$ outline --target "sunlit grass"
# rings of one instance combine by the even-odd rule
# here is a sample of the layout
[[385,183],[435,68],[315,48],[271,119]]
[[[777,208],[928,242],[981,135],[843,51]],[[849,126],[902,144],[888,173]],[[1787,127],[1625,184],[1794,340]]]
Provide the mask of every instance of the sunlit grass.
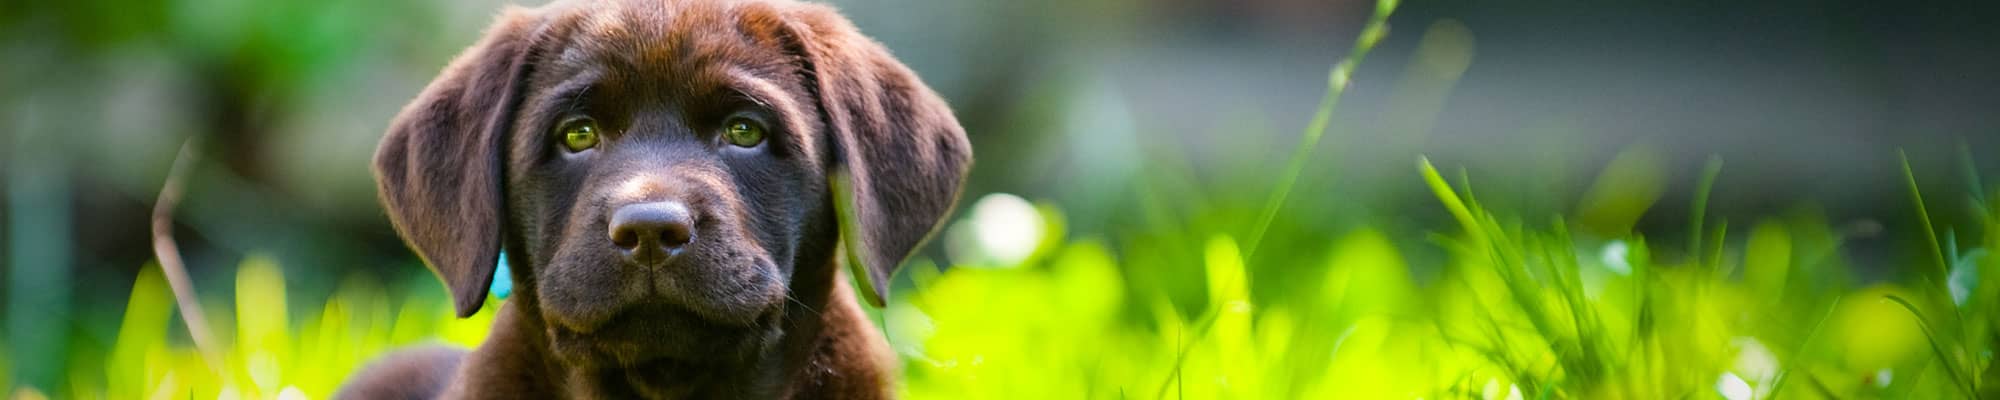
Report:
[[74,365],[97,365],[101,370],[78,367],[69,374],[68,397],[122,399],[161,398],[323,398],[331,394],[345,377],[370,359],[398,346],[429,342],[474,346],[483,339],[493,316],[489,311],[464,320],[454,319],[450,303],[433,291],[391,297],[380,284],[364,278],[347,279],[313,314],[293,315],[288,311],[297,309],[279,267],[268,257],[251,256],[235,269],[235,298],[224,308],[207,311],[217,317],[215,331],[224,336],[223,363],[212,368],[180,330],[181,321],[174,318],[173,297],[157,264],[145,266],[137,278],[111,350],[100,363],[78,362]]
[[[1238,240],[1226,233],[1174,244],[1201,249],[1205,288],[1213,313],[1188,318],[1160,288],[1139,287],[1119,277],[1147,271],[1150,266],[1122,262],[1117,255],[1154,249],[1109,249],[1098,239],[1061,239],[1031,263],[915,271],[920,290],[899,296],[887,312],[888,330],[907,363],[905,392],[916,398],[1030,398],[1034,396],[1128,398],[1501,398],[1703,398],[1963,398],[1992,393],[1996,281],[1991,273],[2000,263],[1983,256],[1997,239],[1978,240],[1951,269],[1962,277],[1976,269],[1982,279],[1959,282],[1964,294],[1956,298],[1927,275],[1860,286],[1845,278],[1839,235],[1811,211],[1759,220],[1743,239],[1728,237],[1722,222],[1689,251],[1657,251],[1636,232],[1586,238],[1565,218],[1522,219],[1484,208],[1464,185],[1452,185],[1426,160],[1417,173],[1434,191],[1439,203],[1461,226],[1438,230],[1430,246],[1400,248],[1373,227],[1326,239],[1327,258],[1290,266],[1300,276],[1324,277],[1313,292],[1278,302],[1255,303]],[[1438,278],[1419,285],[1403,253],[1448,252],[1448,265]],[[1976,229],[1991,233],[2000,223],[1984,211]]]

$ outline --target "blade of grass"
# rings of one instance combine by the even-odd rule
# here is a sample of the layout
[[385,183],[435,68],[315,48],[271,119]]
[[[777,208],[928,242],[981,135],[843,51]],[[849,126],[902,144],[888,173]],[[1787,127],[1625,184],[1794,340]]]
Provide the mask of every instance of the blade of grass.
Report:
[[1283,171],[1272,194],[1264,206],[1250,234],[1245,237],[1243,256],[1247,261],[1256,253],[1271,222],[1275,219],[1325,131],[1330,119],[1351,79],[1353,72],[1381,39],[1387,35],[1386,19],[1392,14],[1400,0],[1379,0],[1373,14],[1363,28],[1348,57],[1338,63],[1329,73],[1328,87],[1298,144],[1294,148],[1286,167]]
[[1688,254],[1693,255],[1702,255],[1704,228],[1706,207],[1714,185],[1724,163],[1719,156],[1712,156],[1707,160],[1702,176],[1697,184],[1697,189],[1691,209],[1690,226],[1690,238]]
[[1732,271],[1724,270],[1724,246],[1720,245],[1726,240],[1728,221],[1726,220],[1719,220],[1712,232],[1714,247],[1707,250],[1708,254],[1705,255],[1703,260],[1717,279],[1725,279]]
[[[1375,10],[1363,28],[1348,57],[1340,62],[1330,71],[1327,90],[1292,155],[1272,195],[1265,205],[1251,233],[1246,238],[1240,258],[1248,262],[1261,244],[1263,236],[1285,201],[1326,128],[1339,101],[1349,84],[1354,70],[1380,40],[1387,35],[1387,19],[1393,12],[1400,0],[1379,0]],[[1193,340],[1180,344],[1173,371],[1159,386],[1155,398],[1165,398],[1170,386],[1180,381],[1181,367],[1194,343],[1201,341],[1210,330],[1209,326],[1214,324],[1221,305],[1212,305],[1205,311]]]
[[[1812,342],[1823,329],[1824,325],[1834,314],[1837,308],[1827,306],[1827,310],[1807,332],[1806,336],[1800,343],[1797,351],[1792,355],[1793,359],[1788,363],[1784,363],[1784,369],[1780,370],[1773,382],[1773,387],[1769,398],[1783,398],[1778,396],[1795,367],[1803,363],[1797,359],[1803,357],[1808,351]],[[1840,298],[1836,296],[1831,304],[1839,304]]]
[[1462,166],[1457,170],[1457,177],[1460,182],[1458,187],[1462,188],[1462,194],[1464,197],[1464,203],[1475,208],[1479,207],[1480,202],[1476,195],[1471,181],[1467,169]]
[[1913,304],[1899,296],[1887,294],[1886,298],[1898,304],[1917,318],[1918,323],[1935,355],[1944,366],[1948,375],[1959,389],[1964,390],[1968,398],[1977,398],[1977,390],[1967,378],[1962,375],[1958,364],[1959,358],[1952,353],[1946,351],[1928,317]]
[[[1469,234],[1476,238],[1480,236],[1479,224],[1475,221],[1470,211],[1463,201],[1442,177],[1428,158],[1419,157],[1419,167],[1427,184],[1443,205],[1464,228]],[[1478,243],[1473,246],[1482,246]]]
[[[1949,267],[1941,251],[1940,243],[1928,213],[1907,155],[1902,149],[1897,151],[1903,174],[1925,238],[1927,242],[1935,269],[1933,277],[1941,286],[1949,276]],[[1932,289],[1949,291],[1946,287],[1938,286]]]
[[[1898,155],[1902,170],[1924,234],[1935,269],[1934,276],[1924,279],[1930,283],[1925,291],[1935,297],[1941,297],[1944,304],[1953,304],[1949,296],[1950,265],[1945,256],[1937,234],[1925,205],[1906,152],[1899,149]],[[1947,356],[1936,340],[1936,336],[1925,315],[1900,298],[1892,296],[1898,303],[1902,304],[1917,316],[1933,346],[1946,365],[1947,372],[1955,382],[1968,390],[1968,397],[1976,397],[1977,388],[1972,386],[1971,380],[1961,375],[1957,363],[1959,359]],[[1959,308],[1951,307],[1949,315],[1953,326],[1962,329],[1958,333],[1961,338],[1969,337],[1970,333],[1962,330],[1970,329],[1962,322],[1964,318]],[[1977,367],[1967,366],[1968,370]]]

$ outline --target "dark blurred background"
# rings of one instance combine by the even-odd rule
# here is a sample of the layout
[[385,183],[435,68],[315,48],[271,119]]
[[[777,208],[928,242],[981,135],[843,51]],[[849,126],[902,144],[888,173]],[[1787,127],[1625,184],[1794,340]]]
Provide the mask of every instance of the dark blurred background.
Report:
[[[1410,229],[1400,234],[1421,240],[1419,226],[1448,226],[1413,172],[1417,155],[1471,170],[1484,201],[1529,214],[1569,211],[1600,168],[1623,150],[1657,159],[1664,196],[1638,226],[1675,238],[1705,159],[1717,155],[1727,163],[1712,204],[1712,215],[1766,215],[1810,204],[1856,229],[1911,229],[1895,149],[1906,148],[1926,190],[1952,194],[1967,191],[1965,157],[1988,176],[2000,170],[2000,2],[1775,1],[1410,1],[1391,20],[1391,34],[1358,75],[1288,207],[1277,248],[1364,220]],[[352,273],[402,278],[425,273],[391,230],[376,202],[367,162],[388,119],[488,24],[503,2],[418,0],[17,0],[0,5],[0,271],[7,349],[16,382],[55,387],[68,346],[113,331],[134,274],[149,258],[148,212],[179,145],[194,138],[202,155],[176,219],[181,244],[203,295],[227,296],[228,267],[252,251],[279,259],[295,292],[310,297]],[[1132,216],[1133,186],[1160,167],[1185,173],[1193,202],[1258,205],[1323,94],[1329,67],[1345,53],[1374,3],[1348,0],[1127,0],[923,1],[846,0],[833,2],[950,100],[975,142],[979,161],[969,193],[1008,192],[1061,205],[1073,231],[1117,236]],[[1963,214],[1963,207],[1939,207],[1933,214]]]

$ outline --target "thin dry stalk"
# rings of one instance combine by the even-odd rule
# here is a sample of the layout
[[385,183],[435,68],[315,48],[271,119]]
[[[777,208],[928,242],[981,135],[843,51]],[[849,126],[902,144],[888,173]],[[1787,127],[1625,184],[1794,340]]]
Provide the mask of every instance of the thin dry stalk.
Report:
[[177,305],[195,345],[210,368],[220,374],[222,370],[223,360],[215,344],[214,337],[200,306],[190,278],[173,236],[173,225],[172,212],[181,196],[186,175],[195,157],[192,140],[182,146],[170,170],[155,205],[152,216],[152,226],[153,248],[159,264],[175,296]]

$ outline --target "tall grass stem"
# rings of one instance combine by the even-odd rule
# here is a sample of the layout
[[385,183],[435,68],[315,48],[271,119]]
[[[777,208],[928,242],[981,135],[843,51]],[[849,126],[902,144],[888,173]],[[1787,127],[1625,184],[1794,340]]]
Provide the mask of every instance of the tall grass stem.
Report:
[[1327,89],[1305,131],[1295,146],[1287,164],[1245,242],[1243,256],[1247,261],[1256,253],[1269,226],[1280,211],[1323,136],[1345,90],[1350,85],[1352,73],[1381,39],[1387,35],[1388,27],[1386,21],[1397,5],[1398,0],[1379,0],[1375,11],[1364,26],[1348,57],[1338,63],[1329,73]]

